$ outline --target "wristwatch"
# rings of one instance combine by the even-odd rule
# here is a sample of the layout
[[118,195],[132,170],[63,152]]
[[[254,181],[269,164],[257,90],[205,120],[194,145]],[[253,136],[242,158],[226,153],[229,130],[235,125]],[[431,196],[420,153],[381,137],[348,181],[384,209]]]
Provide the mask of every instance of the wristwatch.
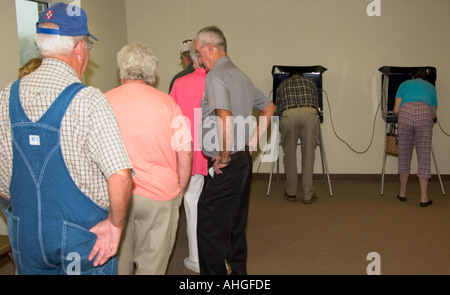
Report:
[[230,156],[228,161],[224,162],[221,160],[219,160],[219,163],[222,164],[229,164],[231,160],[231,156]]

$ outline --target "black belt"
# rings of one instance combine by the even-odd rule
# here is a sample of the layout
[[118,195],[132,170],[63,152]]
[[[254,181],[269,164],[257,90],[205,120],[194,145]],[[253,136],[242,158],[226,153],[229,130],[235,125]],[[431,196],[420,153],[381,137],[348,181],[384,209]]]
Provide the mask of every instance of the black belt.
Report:
[[240,158],[247,155],[249,151],[249,147],[247,144],[244,151],[239,151],[235,153],[231,154],[231,158],[230,161],[232,161]]
[[316,109],[316,106],[311,104],[302,104],[294,106],[289,106],[283,109],[286,110],[296,108],[301,108],[308,107]]
[[237,152],[233,154],[231,154],[230,158],[230,162],[231,161],[241,158],[249,153],[247,152],[249,151],[240,151],[238,152]]

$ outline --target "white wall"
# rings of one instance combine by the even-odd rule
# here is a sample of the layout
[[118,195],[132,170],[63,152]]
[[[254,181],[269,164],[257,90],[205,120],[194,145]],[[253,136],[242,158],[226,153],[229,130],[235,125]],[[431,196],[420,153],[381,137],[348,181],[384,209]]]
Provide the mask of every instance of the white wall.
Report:
[[4,1],[0,10],[0,26],[4,28],[10,28],[8,29],[4,29],[2,35],[3,40],[0,44],[0,50],[1,54],[0,61],[0,87],[4,87],[9,82],[16,78],[18,74],[18,70],[20,63],[18,39],[17,29],[16,25],[15,2],[13,1]]
[[[129,42],[141,41],[152,49],[160,60],[158,88],[166,93],[173,75],[181,70],[178,58],[180,42],[195,35],[202,27],[217,24],[224,32],[227,38],[230,58],[269,96],[272,89],[272,65],[288,65],[297,66],[322,65],[328,69],[323,76],[325,90],[328,94],[335,129],[338,135],[357,151],[365,151],[371,140],[373,122],[376,117],[375,133],[373,143],[369,150],[363,154],[355,153],[336,137],[331,126],[330,110],[325,99],[324,120],[322,127],[330,174],[381,174],[385,124],[380,113],[376,114],[381,95],[379,67],[386,65],[395,66],[435,66],[438,72],[437,85],[439,104],[438,116],[445,131],[450,132],[450,121],[445,111],[449,109],[450,75],[450,65],[448,61],[450,46],[449,21],[450,0],[381,0],[381,16],[368,17],[366,10],[371,1],[365,0],[226,0],[175,0],[167,1],[145,0],[126,0],[126,6]],[[433,143],[441,174],[450,174],[450,140],[435,125]],[[397,174],[397,158],[388,157],[386,174]],[[260,172],[268,172],[270,164],[262,164]],[[316,161],[316,173],[321,173],[320,161]],[[414,157],[412,169],[413,174],[417,166]]]
[[127,44],[127,26],[125,8],[126,10],[125,0],[81,0],[81,7],[87,11],[89,27],[90,32],[99,39],[90,52],[90,56],[89,65],[85,74],[85,83],[96,87],[105,92],[106,92],[120,84],[120,79],[118,73],[117,63],[116,59],[117,53],[121,48]]
[[[20,65],[18,37],[16,25],[15,6],[15,1],[4,1],[0,10],[0,27],[5,28],[13,28],[9,30],[3,30],[2,36],[4,41],[0,43],[0,50],[1,54],[0,63],[0,87],[4,87],[8,82],[17,78],[19,65]],[[0,209],[0,234],[7,235],[6,223],[6,219],[4,216],[2,211]]]

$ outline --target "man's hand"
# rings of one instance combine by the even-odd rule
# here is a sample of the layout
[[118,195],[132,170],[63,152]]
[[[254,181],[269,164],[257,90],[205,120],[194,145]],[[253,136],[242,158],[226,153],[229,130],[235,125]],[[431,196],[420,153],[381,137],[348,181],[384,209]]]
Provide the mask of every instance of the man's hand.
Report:
[[0,197],[8,201],[10,201],[10,199],[0,191]]
[[97,235],[97,240],[88,258],[91,262],[95,258],[93,265],[95,267],[105,264],[110,258],[116,255],[120,241],[121,235],[126,222],[127,212],[131,197],[133,183],[130,169],[124,169],[113,174],[107,179],[110,204],[110,209],[108,218],[100,222],[92,228],[89,231]]
[[226,163],[222,163],[220,162],[221,158],[221,156],[216,156],[211,159],[213,163],[213,167],[215,174],[222,174],[222,173],[221,169],[227,167],[229,163],[229,161]]
[[115,226],[108,220],[110,219],[105,219],[89,230],[93,233],[97,235],[97,240],[93,247],[88,259],[91,261],[95,258],[93,265],[95,267],[105,264],[110,258],[116,255],[121,237],[122,229]]

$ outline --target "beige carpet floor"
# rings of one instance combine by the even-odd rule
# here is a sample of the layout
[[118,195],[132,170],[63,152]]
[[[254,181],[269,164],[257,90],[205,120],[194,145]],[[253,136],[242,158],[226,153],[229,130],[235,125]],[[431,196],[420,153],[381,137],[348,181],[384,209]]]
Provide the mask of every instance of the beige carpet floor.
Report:
[[[426,208],[419,207],[419,184],[412,177],[408,187],[407,202],[401,203],[397,199],[398,182],[385,182],[384,195],[380,195],[381,183],[376,181],[332,181],[333,197],[329,197],[328,184],[320,180],[314,184],[320,200],[310,205],[305,205],[300,202],[290,203],[283,199],[284,181],[273,179],[270,196],[266,195],[268,180],[264,175],[258,175],[252,184],[252,189],[247,231],[248,247],[248,274],[254,275],[367,275],[367,267],[373,261],[366,258],[371,251],[379,254],[380,270],[382,275],[450,275],[450,196],[443,196],[438,180],[430,181],[429,194],[434,203]],[[183,260],[188,254],[184,214],[181,214],[176,244],[167,271],[167,275],[196,275],[183,266]],[[0,258],[0,274],[13,274],[13,265],[6,255]],[[448,182],[444,182],[444,187],[448,188]]]
[[[366,275],[369,264],[375,260],[366,258],[370,252],[379,253],[380,271],[382,275],[450,275],[450,196],[443,196],[439,182],[432,180],[429,185],[429,195],[434,203],[426,208],[419,207],[419,185],[416,179],[411,177],[408,188],[407,200],[404,204],[397,200],[398,182],[385,182],[384,195],[381,197],[381,183],[376,181],[360,182],[332,182],[333,197],[329,196],[328,183],[321,181],[314,184],[319,197],[318,201],[310,205],[305,205],[299,201],[290,203],[283,199],[284,181],[273,179],[270,196],[266,195],[268,180],[263,177],[257,177],[252,186],[247,232],[248,246],[248,273],[252,275]],[[182,275],[195,274],[183,267],[183,259],[188,255],[184,216],[181,216],[177,241],[168,271],[169,275]],[[449,183],[444,182],[444,189]]]

